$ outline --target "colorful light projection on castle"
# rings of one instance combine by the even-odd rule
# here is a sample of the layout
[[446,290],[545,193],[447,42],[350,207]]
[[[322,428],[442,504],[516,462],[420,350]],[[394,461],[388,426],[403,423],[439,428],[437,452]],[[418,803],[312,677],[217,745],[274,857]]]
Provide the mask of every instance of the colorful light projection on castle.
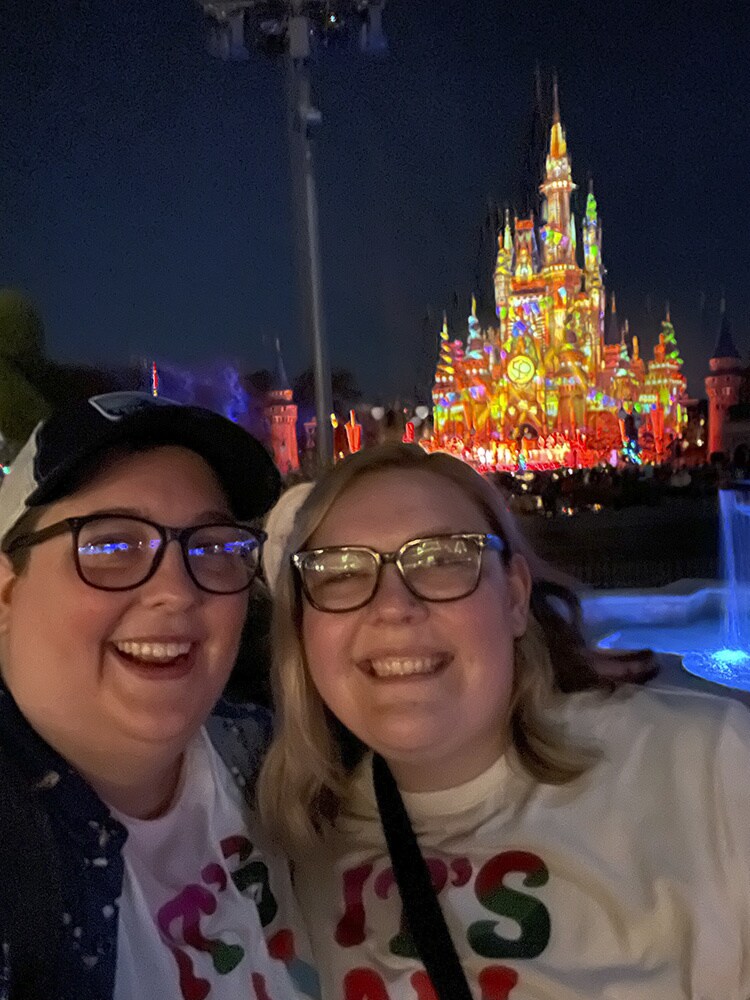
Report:
[[575,188],[555,87],[554,111],[545,176],[540,188],[544,200],[540,225],[533,218],[516,220],[512,229],[508,212],[499,239],[494,281],[499,328],[481,329],[473,302],[466,340],[453,339],[444,321],[433,393],[434,433],[427,447],[454,452],[481,467],[504,469],[595,465],[619,452],[637,461],[656,462],[665,460],[686,426],[686,382],[668,309],[651,361],[640,358],[638,337],[630,338],[627,324],[619,331],[613,295],[609,322],[616,327],[616,343],[606,343],[604,324],[606,299],[601,251],[601,227],[592,185],[589,190],[582,225],[582,266],[579,261],[576,221],[571,212],[571,194]]

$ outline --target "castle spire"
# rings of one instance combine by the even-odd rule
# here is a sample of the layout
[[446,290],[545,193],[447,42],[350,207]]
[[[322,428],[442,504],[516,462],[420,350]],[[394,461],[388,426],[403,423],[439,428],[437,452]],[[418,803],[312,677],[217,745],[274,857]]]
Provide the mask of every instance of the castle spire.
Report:
[[600,287],[603,283],[603,271],[601,259],[601,228],[598,216],[598,208],[593,188],[593,180],[590,176],[589,181],[585,212],[583,220],[584,265],[586,273],[586,290],[591,292],[594,287]]
[[670,301],[668,300],[666,301],[665,318],[667,323],[671,323],[671,318]]
[[503,243],[504,249],[511,251],[513,245],[510,218],[510,211],[507,206],[505,210],[504,232]]
[[607,321],[605,343],[616,344],[620,338],[620,333],[618,323],[616,300],[614,290],[611,295],[611,303],[610,314]]
[[560,124],[560,115],[559,100],[558,81],[557,72],[555,71],[553,78],[553,124]]
[[710,375],[704,380],[709,402],[708,431],[708,453],[727,453],[727,444],[725,426],[730,407],[739,401],[743,377],[742,370],[743,366],[732,336],[731,326],[727,312],[725,295],[722,290],[720,310],[721,316],[719,332],[713,356],[709,359]]
[[721,314],[721,319],[718,337],[712,358],[717,359],[739,359],[740,355],[735,345],[732,334],[731,325],[726,309],[726,302],[723,295],[720,308]]
[[576,265],[576,255],[571,226],[571,195],[576,186],[572,180],[571,165],[564,132],[560,119],[557,82],[555,77],[553,101],[554,105],[553,123],[551,127],[544,180],[539,189],[544,199],[542,216],[544,223],[541,233],[543,244],[543,261],[545,266]]
[[273,387],[275,391],[283,390],[287,390],[291,388],[284,364],[281,350],[280,339],[276,338],[275,343],[276,357],[275,361],[274,380]]
[[553,82],[553,122],[551,130],[549,155],[553,159],[561,159],[567,156],[567,147],[564,130],[561,123],[557,74],[555,74]]

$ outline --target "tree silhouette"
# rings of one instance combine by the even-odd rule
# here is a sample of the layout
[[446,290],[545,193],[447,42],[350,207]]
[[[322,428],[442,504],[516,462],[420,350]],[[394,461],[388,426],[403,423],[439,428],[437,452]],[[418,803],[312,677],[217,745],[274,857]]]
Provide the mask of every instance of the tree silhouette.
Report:
[[49,408],[31,375],[41,371],[46,365],[44,357],[44,331],[42,321],[28,299],[20,292],[10,289],[0,289],[0,432],[4,440],[4,460],[11,458],[39,421],[48,414]]
[[[332,398],[334,411],[338,413],[344,413],[354,406],[362,397],[355,377],[350,370],[343,368],[333,368],[331,375]],[[301,411],[315,411],[315,384],[313,368],[307,368],[293,381],[293,397]]]

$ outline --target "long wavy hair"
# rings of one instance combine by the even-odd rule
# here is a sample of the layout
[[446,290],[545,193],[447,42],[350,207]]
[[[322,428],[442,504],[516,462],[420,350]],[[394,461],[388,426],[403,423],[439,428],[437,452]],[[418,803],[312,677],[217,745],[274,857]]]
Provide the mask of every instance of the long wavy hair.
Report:
[[521,767],[540,783],[563,784],[581,775],[599,755],[594,747],[577,745],[553,718],[549,707],[567,693],[596,689],[607,695],[625,680],[644,681],[656,672],[650,651],[616,654],[587,647],[582,630],[581,610],[571,580],[535,555],[517,527],[500,491],[465,463],[444,453],[427,453],[419,446],[390,443],[353,454],[325,473],[298,510],[279,571],[274,593],[272,689],[277,718],[276,733],[261,773],[258,788],[258,803],[267,826],[292,854],[323,834],[328,824],[334,824],[354,769],[369,749],[327,709],[311,680],[301,636],[303,600],[290,555],[304,547],[334,504],[356,479],[386,470],[422,471],[456,484],[484,515],[489,529],[505,539],[509,556],[519,554],[527,561],[533,579],[527,630],[515,643],[513,686],[507,721],[512,751]]

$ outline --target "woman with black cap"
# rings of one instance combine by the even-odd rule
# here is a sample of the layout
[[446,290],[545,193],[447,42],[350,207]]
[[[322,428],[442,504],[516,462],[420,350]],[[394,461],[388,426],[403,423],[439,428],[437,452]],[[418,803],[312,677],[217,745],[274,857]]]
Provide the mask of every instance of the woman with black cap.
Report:
[[162,1000],[226,1000],[250,996],[271,1000],[318,995],[317,980],[298,926],[284,862],[265,851],[249,805],[257,763],[268,735],[267,717],[243,705],[213,711],[233,666],[264,536],[254,523],[279,495],[278,475],[266,451],[243,430],[219,415],[133,392],[94,397],[39,425],[0,487],[0,806],[3,811],[0,906],[0,996],[95,1000],[158,997]]

